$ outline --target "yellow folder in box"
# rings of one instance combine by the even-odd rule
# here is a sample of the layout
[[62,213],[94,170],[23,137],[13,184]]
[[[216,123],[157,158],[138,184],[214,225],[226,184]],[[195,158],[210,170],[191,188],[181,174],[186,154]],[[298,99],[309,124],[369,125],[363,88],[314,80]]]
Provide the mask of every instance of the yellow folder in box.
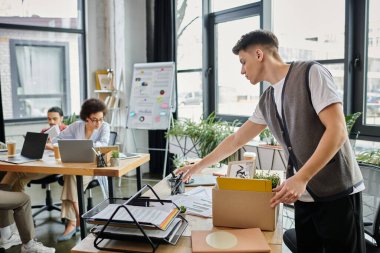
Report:
[[216,178],[218,186],[219,189],[224,190],[235,190],[246,191],[265,192],[272,192],[272,183],[270,180],[258,179],[249,179],[233,178],[220,177]]

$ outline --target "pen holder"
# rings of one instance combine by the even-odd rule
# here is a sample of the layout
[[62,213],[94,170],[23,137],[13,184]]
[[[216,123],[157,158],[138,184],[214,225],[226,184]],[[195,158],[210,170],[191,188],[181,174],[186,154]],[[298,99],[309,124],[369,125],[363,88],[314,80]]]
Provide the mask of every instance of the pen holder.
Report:
[[181,178],[170,178],[168,179],[171,191],[171,195],[181,194],[185,192],[185,185]]
[[106,154],[99,154],[101,155],[96,155],[96,161],[97,167],[107,167],[106,158]]

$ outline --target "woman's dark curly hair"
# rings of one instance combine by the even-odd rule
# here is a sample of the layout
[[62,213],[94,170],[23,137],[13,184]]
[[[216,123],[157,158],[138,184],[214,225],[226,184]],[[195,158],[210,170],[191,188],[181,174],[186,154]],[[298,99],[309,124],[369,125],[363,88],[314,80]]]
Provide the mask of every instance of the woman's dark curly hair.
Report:
[[104,117],[105,116],[107,112],[107,108],[104,102],[98,99],[94,98],[91,98],[87,100],[82,104],[80,114],[80,118],[84,121],[92,114],[100,112],[103,112]]

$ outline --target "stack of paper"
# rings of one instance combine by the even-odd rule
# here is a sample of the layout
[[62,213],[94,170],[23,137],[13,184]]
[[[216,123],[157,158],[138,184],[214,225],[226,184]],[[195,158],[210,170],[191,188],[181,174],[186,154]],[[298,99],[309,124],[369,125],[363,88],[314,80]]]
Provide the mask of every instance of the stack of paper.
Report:
[[181,195],[174,195],[169,198],[178,206],[182,206],[186,207],[186,214],[194,215],[204,217],[212,217],[212,207],[211,188],[200,187],[196,187],[196,188]]
[[[129,210],[138,222],[144,225],[152,225],[161,229],[166,230],[168,226],[173,220],[179,212],[178,208],[173,208],[173,205],[159,205],[151,207],[134,206],[128,205],[127,206]],[[94,223],[99,222],[100,224],[110,219],[115,210],[121,205],[117,204],[111,204],[97,214],[92,217]],[[113,218],[113,222],[122,224],[129,223],[129,224],[133,222],[133,220],[129,213],[124,208],[120,208],[120,209]]]
[[50,129],[49,129],[46,131],[44,132],[50,136],[48,136],[50,139],[51,140],[57,136],[59,135],[60,131],[59,126],[57,125],[52,126]]

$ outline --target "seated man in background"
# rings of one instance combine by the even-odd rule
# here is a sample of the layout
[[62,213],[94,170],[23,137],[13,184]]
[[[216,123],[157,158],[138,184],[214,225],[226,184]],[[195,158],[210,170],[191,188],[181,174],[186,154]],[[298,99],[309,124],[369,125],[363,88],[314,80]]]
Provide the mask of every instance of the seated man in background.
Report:
[[[54,253],[56,249],[47,247],[33,239],[35,233],[31,211],[31,205],[30,198],[26,194],[18,192],[11,192],[0,190],[0,232],[1,236],[0,243],[0,248],[8,249],[13,246],[22,244],[21,249],[21,253]],[[20,234],[11,231],[17,231],[16,225]]]
[[[88,139],[93,141],[94,146],[107,146],[110,138],[110,127],[108,123],[103,121],[107,111],[107,108],[103,101],[94,98],[90,98],[83,103],[80,112],[80,120],[71,124],[55,138],[53,138],[52,143],[47,145],[52,148],[54,143],[58,143],[58,140],[67,139]],[[57,238],[57,242],[68,240],[73,237],[78,229],[80,219],[79,215],[78,198],[77,191],[76,176],[70,175],[64,175],[64,184],[61,197],[62,203],[61,214],[61,218],[66,220],[66,227],[64,233]],[[83,184],[85,189],[93,177],[87,176],[83,176]]]
[[[29,183],[30,181],[35,180],[41,179],[49,175],[46,174],[34,173],[12,172],[7,172],[3,179],[2,178],[1,184],[9,185],[14,192],[20,192],[24,191],[25,185]],[[50,129],[52,126],[58,125],[60,130],[63,131],[66,127],[66,125],[62,123],[63,117],[63,113],[61,108],[57,107],[53,107],[48,110],[47,116],[49,127],[45,128],[41,131],[43,133]],[[52,146],[47,144],[45,149],[49,149],[53,150]]]
[[[41,133],[45,133],[46,132],[54,126],[58,126],[60,132],[64,130],[67,126],[63,123],[63,112],[61,108],[56,106],[57,107],[51,107],[48,111],[47,118],[49,126],[49,127],[42,129]],[[48,149],[51,147],[48,145],[46,145],[46,149]],[[51,141],[49,137],[49,142]]]
[[58,126],[60,131],[62,131],[67,127],[63,122],[63,112],[61,108],[59,107],[52,107],[48,110],[47,114],[47,118],[49,126],[49,127],[42,129],[42,131],[40,132],[44,133],[52,127],[56,125]]

